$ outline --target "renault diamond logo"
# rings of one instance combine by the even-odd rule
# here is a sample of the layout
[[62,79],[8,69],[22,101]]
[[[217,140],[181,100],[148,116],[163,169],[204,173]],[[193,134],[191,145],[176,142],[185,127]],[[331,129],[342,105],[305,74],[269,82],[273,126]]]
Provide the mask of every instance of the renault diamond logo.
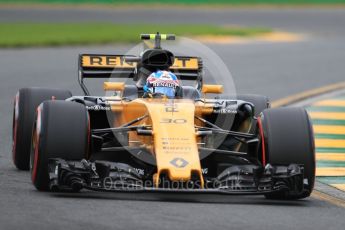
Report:
[[188,163],[187,161],[182,158],[175,158],[169,162],[171,163],[171,164],[178,168],[184,168]]

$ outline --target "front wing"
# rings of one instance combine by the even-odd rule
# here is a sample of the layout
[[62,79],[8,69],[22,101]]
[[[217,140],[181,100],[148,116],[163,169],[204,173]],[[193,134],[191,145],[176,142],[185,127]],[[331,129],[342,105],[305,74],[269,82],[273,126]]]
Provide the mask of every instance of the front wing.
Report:
[[201,189],[199,181],[177,182],[167,181],[166,177],[162,177],[158,187],[153,186],[153,181],[147,176],[138,174],[136,170],[129,165],[107,161],[98,161],[92,162],[84,160],[80,161],[66,161],[62,159],[49,159],[49,166],[50,188],[53,191],[63,191],[67,190],[78,191],[82,189],[110,192],[153,192],[188,193],[204,193],[242,195],[264,194],[281,191],[288,191],[293,193],[300,194],[304,190],[303,170],[303,166],[292,164],[285,166],[273,166],[268,164],[264,167],[253,165],[240,165],[232,166],[225,170],[215,178],[204,177],[205,185]]

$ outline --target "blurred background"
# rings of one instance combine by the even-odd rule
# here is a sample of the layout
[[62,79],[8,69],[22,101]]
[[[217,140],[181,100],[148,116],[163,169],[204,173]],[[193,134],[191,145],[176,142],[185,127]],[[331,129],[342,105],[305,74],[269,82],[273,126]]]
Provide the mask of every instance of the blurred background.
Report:
[[180,36],[185,36],[202,42],[215,51],[228,67],[232,74],[238,92],[266,94],[274,100],[288,95],[342,80],[344,76],[343,64],[344,60],[344,41],[345,29],[344,0],[213,0],[167,0],[163,1],[149,0],[145,1],[135,0],[122,1],[115,0],[0,0],[0,31],[1,65],[8,68],[1,68],[1,78],[20,77],[25,69],[25,81],[16,81],[17,88],[30,84],[36,85],[54,82],[58,87],[75,76],[77,53],[94,52],[110,52],[121,53],[129,49],[139,42],[139,33],[174,33]]

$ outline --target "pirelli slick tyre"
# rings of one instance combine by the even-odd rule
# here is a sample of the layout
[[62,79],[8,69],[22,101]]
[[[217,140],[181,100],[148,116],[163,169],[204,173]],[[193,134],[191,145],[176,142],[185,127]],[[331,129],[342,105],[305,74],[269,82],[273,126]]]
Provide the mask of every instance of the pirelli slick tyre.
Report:
[[84,105],[75,102],[61,101],[45,101],[37,107],[37,112],[35,124],[33,131],[32,144],[30,155],[30,165],[32,182],[37,189],[43,191],[49,190],[48,162],[49,158],[61,158],[65,160],[81,160],[88,157],[90,138],[90,125],[88,113]]
[[17,93],[15,97],[14,103],[13,118],[12,141],[12,156],[14,164],[18,169],[23,170],[28,170],[29,168],[30,149],[31,141],[32,129],[36,111],[37,106],[41,103],[46,100],[50,100],[54,98],[58,100],[64,100],[72,96],[71,92],[67,90],[58,89],[36,88],[21,88]]
[[315,176],[315,152],[313,131],[310,119],[305,109],[303,108],[277,108],[264,110],[258,120],[258,124],[263,146],[262,150],[264,155],[263,163],[265,164],[269,163],[273,165],[280,165],[299,164],[304,166],[304,191],[298,194],[287,191],[284,191],[267,194],[265,198],[274,199],[301,199],[310,196],[314,186]]

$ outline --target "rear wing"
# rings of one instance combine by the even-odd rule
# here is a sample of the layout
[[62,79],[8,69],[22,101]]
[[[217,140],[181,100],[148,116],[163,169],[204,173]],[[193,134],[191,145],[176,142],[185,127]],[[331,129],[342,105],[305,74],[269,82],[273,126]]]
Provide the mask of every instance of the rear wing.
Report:
[[133,78],[134,72],[135,74],[136,63],[128,63],[124,61],[125,57],[133,57],[135,56],[123,55],[115,55],[93,54],[80,54],[79,57],[79,68],[81,79],[86,78],[107,78],[114,77]]
[[[131,58],[135,58],[137,56],[129,55],[119,55],[97,54],[79,54],[79,63],[78,74],[79,82],[85,94],[90,95],[86,87],[83,82],[86,78],[135,78],[138,71],[136,62],[127,62],[125,61]],[[202,81],[202,62],[201,58],[197,57],[185,56],[175,56],[174,64],[168,69],[176,75],[179,79],[184,80]]]
[[[87,54],[80,54],[79,57],[79,69],[81,72],[81,78],[107,78],[111,77],[118,78],[116,77],[132,78],[135,72],[138,63],[132,62],[127,62],[124,60],[128,57],[136,57],[132,55],[121,55]],[[183,80],[196,80],[198,76],[197,76],[202,67],[201,59],[197,57],[181,56],[175,56],[175,60],[173,66],[170,67],[170,71],[174,72]]]

